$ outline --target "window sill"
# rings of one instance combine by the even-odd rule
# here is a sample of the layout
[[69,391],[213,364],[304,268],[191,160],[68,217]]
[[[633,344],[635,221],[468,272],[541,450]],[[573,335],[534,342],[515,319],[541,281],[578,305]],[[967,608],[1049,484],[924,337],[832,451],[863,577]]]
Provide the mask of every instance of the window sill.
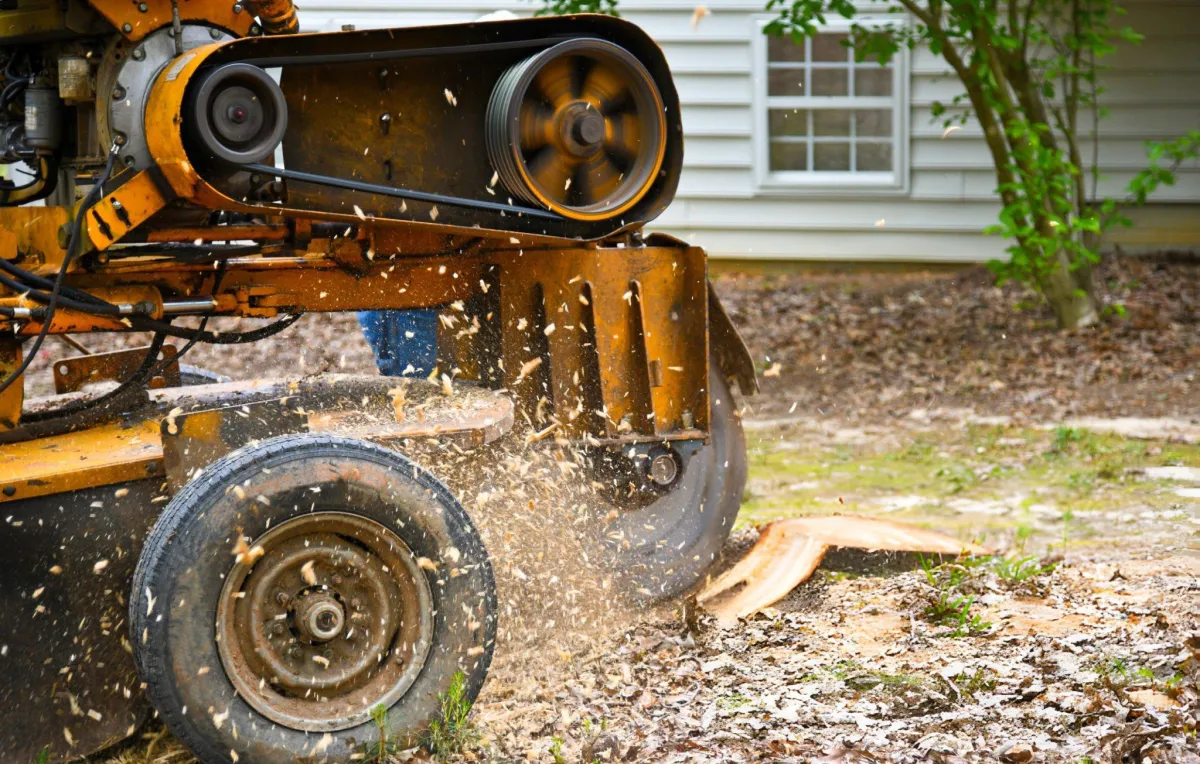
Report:
[[803,173],[787,174],[780,173],[759,177],[755,195],[764,196],[851,196],[855,197],[866,196],[903,196],[909,193],[908,184],[890,173],[873,177],[860,174],[832,174],[828,177],[817,178]]

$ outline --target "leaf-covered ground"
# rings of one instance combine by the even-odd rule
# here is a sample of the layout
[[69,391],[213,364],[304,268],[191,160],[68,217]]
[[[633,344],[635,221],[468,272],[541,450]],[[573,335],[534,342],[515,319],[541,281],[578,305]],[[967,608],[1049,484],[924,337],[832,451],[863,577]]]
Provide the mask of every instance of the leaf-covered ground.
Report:
[[[996,289],[986,274],[721,276],[716,284],[765,372],[763,396],[746,402],[751,474],[738,529],[726,550],[732,560],[754,541],[756,523],[808,513],[860,513],[906,520],[1002,548],[1002,557],[968,564],[849,553],[830,555],[816,577],[768,612],[726,631],[679,602],[642,610],[614,604],[602,585],[583,586],[573,548],[560,554],[536,513],[505,519],[517,533],[484,527],[497,562],[505,619],[494,671],[472,715],[482,739],[463,759],[494,761],[1064,761],[1197,762],[1200,666],[1200,298],[1200,268],[1186,263],[1130,261],[1106,265],[1099,277],[1126,315],[1071,335],[1052,331],[1048,313],[1015,288]],[[371,361],[350,316],[309,317],[287,335],[238,354],[198,352],[193,360],[241,378],[275,371],[368,370]],[[553,469],[519,453],[497,463],[488,480],[542,502]],[[189,761],[167,737],[117,752],[110,762]]]

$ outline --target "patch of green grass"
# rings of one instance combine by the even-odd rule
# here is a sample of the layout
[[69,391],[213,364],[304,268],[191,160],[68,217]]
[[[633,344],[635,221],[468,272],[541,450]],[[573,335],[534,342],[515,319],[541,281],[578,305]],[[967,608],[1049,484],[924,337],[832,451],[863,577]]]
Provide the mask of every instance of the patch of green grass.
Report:
[[985,558],[971,559],[934,566],[930,559],[922,555],[919,560],[927,581],[933,590],[928,603],[922,612],[925,619],[934,625],[952,628],[945,636],[954,637],[972,636],[985,632],[991,628],[991,623],[982,620],[981,616],[970,613],[975,601],[975,595],[961,593],[961,587],[972,577],[972,572],[988,562]]
[[1030,580],[1053,572],[1057,568],[1055,564],[1042,565],[1034,555],[1020,557],[1016,556],[996,558],[992,567],[1000,579],[1011,584],[1023,583]]
[[963,672],[955,676],[951,680],[958,689],[965,695],[972,696],[980,692],[989,692],[995,689],[996,685],[994,673],[981,666],[971,673]]
[[443,760],[453,755],[461,753],[476,745],[480,739],[479,731],[469,719],[472,704],[467,695],[465,675],[460,671],[453,675],[450,685],[444,693],[439,694],[440,706],[440,713],[430,724],[425,734],[425,745],[438,760]]
[[47,764],[50,756],[50,747],[47,746],[40,751],[39,751],[33,760],[33,764]]
[[563,752],[564,740],[553,736],[550,751],[554,764],[568,764],[568,760]]
[[1060,427],[1052,431],[1014,426],[968,426],[963,428],[945,427],[934,431],[909,433],[835,444],[818,434],[796,428],[749,433],[750,480],[737,528],[800,516],[832,513],[873,514],[895,497],[924,498],[889,514],[898,519],[925,519],[942,531],[972,535],[985,528],[994,537],[1014,538],[1018,552],[1061,542],[1056,533],[1032,513],[984,514],[969,510],[971,503],[1006,502],[1024,495],[1024,509],[1040,503],[1071,514],[1066,524],[1068,544],[1081,544],[1094,535],[1106,536],[1104,528],[1089,522],[1089,515],[1136,505],[1150,510],[1167,509],[1178,500],[1157,484],[1129,477],[1132,469],[1173,464],[1200,466],[1200,446],[1162,441],[1139,441],[1078,428]]
[[732,710],[751,703],[751,699],[737,692],[735,692],[727,696],[717,699],[717,705],[724,710]]

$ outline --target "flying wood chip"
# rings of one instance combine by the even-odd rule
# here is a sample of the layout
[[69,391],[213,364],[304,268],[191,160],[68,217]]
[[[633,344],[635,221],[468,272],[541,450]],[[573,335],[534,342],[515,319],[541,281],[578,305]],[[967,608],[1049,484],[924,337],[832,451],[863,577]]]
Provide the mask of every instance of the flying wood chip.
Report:
[[[721,623],[728,625],[757,612],[780,600],[814,573],[829,547],[846,547],[877,551],[920,552],[934,554],[990,554],[986,548],[964,542],[944,534],[881,519],[851,516],[828,516],[791,519],[772,523],[764,527],[757,542],[744,558],[714,581],[697,596],[698,602],[715,615]],[[722,597],[739,584],[746,584],[737,594]]]

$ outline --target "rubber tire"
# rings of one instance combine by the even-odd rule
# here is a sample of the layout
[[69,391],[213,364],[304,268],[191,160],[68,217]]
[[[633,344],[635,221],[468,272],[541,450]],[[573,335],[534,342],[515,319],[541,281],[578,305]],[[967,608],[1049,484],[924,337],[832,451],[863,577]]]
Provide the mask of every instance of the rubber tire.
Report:
[[226,383],[231,381],[230,377],[199,367],[187,364],[180,364],[180,368],[181,386],[191,386]]
[[616,532],[630,542],[614,551],[615,574],[628,592],[641,599],[660,600],[677,597],[694,588],[718,559],[739,511],[747,477],[746,440],[730,388],[714,359],[710,359],[709,372],[711,412],[709,442],[688,460],[674,488],[660,499],[642,508],[624,511],[614,525],[606,528],[606,533]]
[[[480,537],[464,509],[441,482],[397,452],[364,441],[332,436],[306,434],[281,436],[239,449],[208,466],[172,499],[147,538],[134,577],[130,608],[131,637],[135,662],[151,702],[172,733],[204,764],[226,764],[235,750],[241,763],[288,764],[299,760],[345,761],[379,739],[373,722],[331,734],[317,757],[313,752],[324,734],[290,729],[268,721],[237,696],[223,668],[214,637],[218,596],[233,561],[231,550],[239,532],[252,539],[296,514],[294,501],[255,502],[254,512],[229,489],[242,484],[246,495],[284,496],[313,484],[312,465],[335,465],[336,477],[320,478],[322,503],[355,508],[355,513],[384,524],[408,544],[414,555],[440,562],[451,545],[462,555],[456,566],[467,573],[451,577],[427,571],[435,611],[432,643],[423,668],[408,692],[388,710],[389,739],[408,745],[418,744],[421,732],[440,711],[439,695],[447,690],[456,671],[464,672],[469,699],[477,697],[491,661],[495,641],[497,603],[492,569]],[[227,710],[230,720],[218,729],[212,717]],[[383,479],[388,487],[386,496],[377,489]]]

